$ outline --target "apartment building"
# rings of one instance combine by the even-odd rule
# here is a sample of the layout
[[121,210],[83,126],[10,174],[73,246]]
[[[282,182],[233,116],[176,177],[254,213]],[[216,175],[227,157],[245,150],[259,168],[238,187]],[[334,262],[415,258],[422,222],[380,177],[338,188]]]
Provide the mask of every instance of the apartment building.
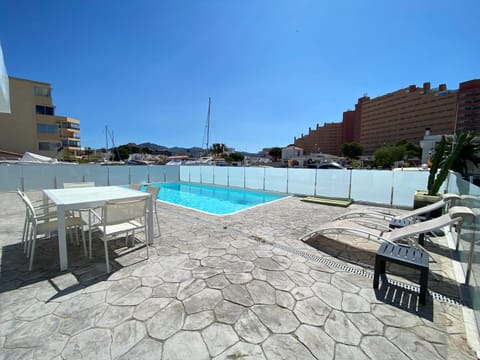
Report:
[[[316,152],[328,148],[328,153],[339,154],[342,143],[355,141],[361,143],[364,148],[364,155],[373,155],[376,149],[385,145],[389,145],[404,140],[418,144],[423,137],[427,128],[432,136],[458,133],[464,131],[471,131],[480,135],[480,79],[461,82],[458,89],[448,90],[446,84],[441,84],[436,88],[431,88],[430,83],[426,81],[421,88],[413,85],[373,98],[366,96],[359,98],[354,110],[345,110],[341,123],[331,123],[321,127],[317,123],[317,128],[313,131],[309,128],[309,133],[298,138],[294,137],[294,144],[305,149],[306,153]],[[333,135],[332,129],[336,125],[340,125],[340,135]]]
[[47,83],[17,78],[9,76],[9,84],[11,113],[0,113],[0,150],[18,153],[22,154],[27,151],[51,157],[57,156],[59,151],[63,149],[63,153],[75,156],[80,149],[80,121],[69,117],[56,115],[51,95],[52,91],[51,85]]
[[360,142],[364,147],[365,155],[373,154],[377,148],[394,143],[400,140],[406,140],[417,144],[423,138],[426,128],[429,128],[432,135],[453,134],[455,126],[457,94],[456,90],[447,90],[446,85],[441,83],[438,88],[432,89],[427,81],[421,88],[414,85],[372,99],[368,98],[361,102],[361,115]]
[[312,153],[322,153],[340,156],[340,144],[342,137],[342,123],[325,123],[321,128],[318,124],[315,130],[309,129],[309,134],[305,136],[302,134],[301,138],[298,139],[294,138],[294,142],[295,146],[301,147],[307,154]]
[[469,131],[480,134],[480,80],[472,80],[460,83],[457,102],[458,104],[458,112],[457,117],[456,132]]

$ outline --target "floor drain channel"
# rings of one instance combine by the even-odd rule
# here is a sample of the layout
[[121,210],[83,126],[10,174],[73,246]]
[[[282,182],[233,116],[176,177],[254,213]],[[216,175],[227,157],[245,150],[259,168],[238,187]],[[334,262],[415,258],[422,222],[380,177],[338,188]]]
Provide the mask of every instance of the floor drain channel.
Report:
[[[281,244],[274,243],[272,246],[303,257],[310,260],[320,263],[337,270],[345,271],[371,279],[373,279],[373,274],[370,272],[333,261],[327,258],[318,256],[310,253]],[[464,305],[463,301],[457,298],[444,295],[428,290],[429,294],[436,300],[456,305]],[[419,286],[414,286],[397,281],[388,279],[388,283],[394,286],[399,287],[414,292],[419,293]]]
[[[358,275],[371,279],[373,279],[373,275],[371,272],[356,268],[340,263],[331,260],[327,258],[315,255],[308,252],[285,245],[268,241],[272,246],[297,255],[301,256],[306,259],[321,263],[333,269],[349,272]],[[432,298],[439,301],[456,305],[464,305],[464,302],[460,299],[453,297],[449,297],[429,290],[428,291]],[[388,284],[414,292],[419,293],[419,287],[388,279]],[[231,228],[229,228],[229,232],[239,235],[258,241],[266,241],[260,237],[252,235],[242,231]],[[215,223],[204,219],[195,218],[195,221],[214,227],[219,225]],[[191,221],[192,217],[171,209],[169,210],[179,216],[187,218]]]

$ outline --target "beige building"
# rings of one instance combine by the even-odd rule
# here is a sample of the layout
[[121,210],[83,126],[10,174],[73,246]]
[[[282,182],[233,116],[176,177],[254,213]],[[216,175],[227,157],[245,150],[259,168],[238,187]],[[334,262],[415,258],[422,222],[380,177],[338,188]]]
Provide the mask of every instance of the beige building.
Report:
[[342,135],[342,123],[326,123],[321,127],[317,124],[316,130],[309,129],[308,135],[303,135],[298,139],[294,137],[294,144],[304,149],[306,154],[315,153],[324,153],[336,155],[340,155],[340,146]]
[[27,151],[51,157],[55,157],[62,148],[64,154],[76,155],[80,148],[80,121],[69,117],[55,115],[55,107],[52,102],[51,91],[51,85],[47,83],[9,77],[9,84],[11,113],[0,113],[0,150],[18,153],[22,154]]
[[361,104],[361,111],[360,142],[364,147],[364,154],[373,154],[379,147],[392,144],[400,140],[406,140],[417,144],[422,140],[426,129],[430,129],[432,135],[452,134],[455,128],[457,101],[457,90],[447,90],[446,85],[442,83],[438,88],[430,89],[430,83],[424,83],[423,87],[417,87],[413,85],[373,99],[366,98]]

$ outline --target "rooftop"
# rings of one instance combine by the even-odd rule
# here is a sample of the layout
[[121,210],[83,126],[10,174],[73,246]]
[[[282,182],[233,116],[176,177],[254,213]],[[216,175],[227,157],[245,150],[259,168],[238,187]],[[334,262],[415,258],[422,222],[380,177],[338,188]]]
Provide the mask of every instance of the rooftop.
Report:
[[[467,332],[463,314],[470,309],[462,304],[445,236],[426,243],[434,258],[430,265],[429,295],[425,306],[418,306],[417,275],[401,273],[402,268],[391,268],[390,282],[377,291],[372,288],[373,261],[377,243],[353,237],[316,238],[307,244],[297,239],[346,209],[302,202],[295,196],[229,216],[217,217],[157,202],[161,225],[161,236],[157,237],[148,260],[144,260],[145,249],[122,249],[120,242],[111,244],[113,273],[106,275],[102,244],[95,240],[94,259],[84,258],[80,245],[68,244],[70,271],[59,272],[57,239],[39,242],[33,271],[29,273],[20,240],[23,228],[24,208],[16,193],[0,193],[0,206],[4,212],[0,224],[1,268],[0,291],[0,352],[6,358],[70,359],[74,358],[123,359],[332,359],[385,359],[471,359],[475,355],[467,341]],[[30,197],[40,198],[40,192],[27,192]],[[362,208],[356,203],[349,208]]]

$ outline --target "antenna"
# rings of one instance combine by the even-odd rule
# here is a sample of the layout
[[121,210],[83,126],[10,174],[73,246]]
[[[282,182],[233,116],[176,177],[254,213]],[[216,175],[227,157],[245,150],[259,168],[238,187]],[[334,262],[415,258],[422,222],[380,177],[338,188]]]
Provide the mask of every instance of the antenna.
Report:
[[209,97],[208,110],[204,136],[202,146],[202,148],[204,144],[206,152],[210,151],[209,150],[210,123],[210,119],[211,101],[211,97]]

